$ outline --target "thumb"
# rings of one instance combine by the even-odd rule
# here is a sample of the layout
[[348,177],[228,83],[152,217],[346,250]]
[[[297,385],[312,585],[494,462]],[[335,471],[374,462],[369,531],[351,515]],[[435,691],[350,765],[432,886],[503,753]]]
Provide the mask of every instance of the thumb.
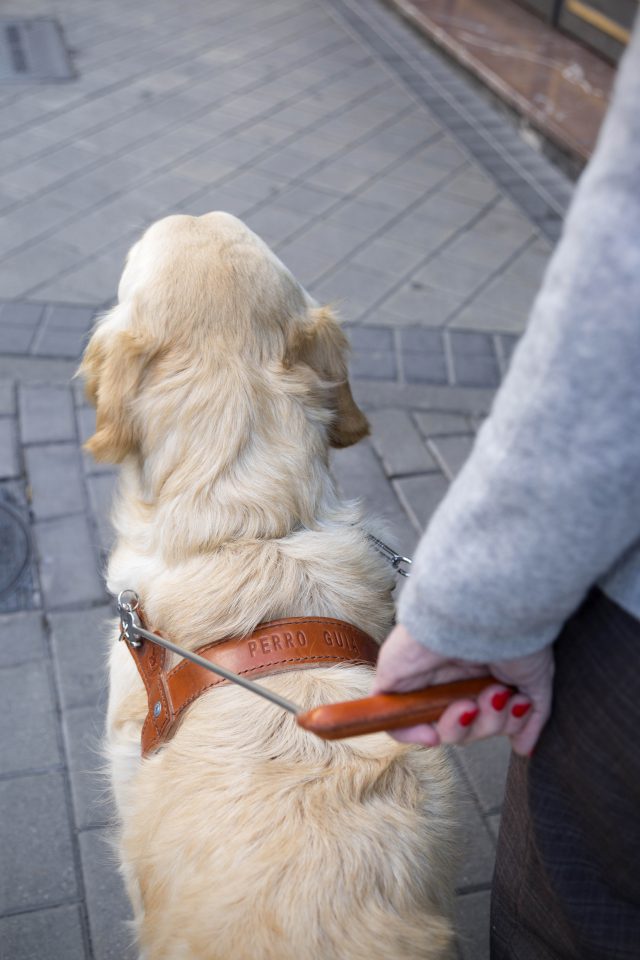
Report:
[[457,661],[430,650],[416,640],[403,625],[398,624],[391,632],[380,649],[372,693],[391,692],[402,692],[424,688],[435,683],[441,683],[481,675],[486,672],[487,666]]
[[416,641],[405,627],[399,623],[391,632],[380,648],[372,690],[373,694],[384,692],[402,692],[428,685],[430,676],[442,662],[443,658],[433,653]]

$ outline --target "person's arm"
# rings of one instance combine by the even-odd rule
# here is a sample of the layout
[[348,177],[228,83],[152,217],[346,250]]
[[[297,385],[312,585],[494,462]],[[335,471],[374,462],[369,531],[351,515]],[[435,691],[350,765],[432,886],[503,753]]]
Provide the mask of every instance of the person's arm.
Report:
[[[409,581],[399,603],[398,622],[441,664],[452,658],[484,663],[518,659],[547,647],[590,588],[640,536],[640,280],[640,28],[636,30],[620,70],[614,98],[593,157],[576,190],[561,240],[549,266],[526,332],[467,463],[448,492],[419,545]],[[376,689],[405,689],[383,646]]]
[[636,30],[632,45],[625,58],[613,102],[595,154],[576,191],[563,234],[533,308],[530,324],[468,461],[439,508],[419,546],[408,585],[399,604],[399,620],[431,649],[467,659],[510,658],[548,645],[591,586],[640,536],[640,119],[640,30]]

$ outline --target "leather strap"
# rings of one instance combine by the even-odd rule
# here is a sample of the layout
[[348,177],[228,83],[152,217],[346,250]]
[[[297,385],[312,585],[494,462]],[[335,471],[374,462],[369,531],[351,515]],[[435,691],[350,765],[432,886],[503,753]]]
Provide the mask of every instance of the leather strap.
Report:
[[[379,646],[369,635],[350,624],[336,619],[319,617],[282,619],[262,624],[249,636],[213,642],[195,649],[199,655],[238,674],[251,677],[266,676],[289,671],[343,663],[375,665]],[[155,751],[174,734],[185,711],[201,694],[212,687],[229,682],[190,661],[183,660],[166,673],[167,650],[144,639],[138,648],[126,643],[147,690],[148,712],[142,729],[141,742],[143,756]],[[138,609],[142,627],[145,620]]]

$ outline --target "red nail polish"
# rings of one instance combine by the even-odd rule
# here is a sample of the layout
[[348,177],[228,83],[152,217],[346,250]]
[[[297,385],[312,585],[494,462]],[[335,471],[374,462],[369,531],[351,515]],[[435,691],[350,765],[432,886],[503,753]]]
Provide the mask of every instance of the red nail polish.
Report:
[[492,697],[491,702],[492,707],[497,711],[502,711],[505,707],[511,695],[510,691],[505,690],[497,693]]
[[477,716],[479,711],[477,710],[468,711],[462,714],[459,718],[459,722],[463,727],[467,727],[474,721]]
[[512,711],[512,715],[517,718],[521,718],[529,711],[531,707],[531,703],[521,703],[513,706]]

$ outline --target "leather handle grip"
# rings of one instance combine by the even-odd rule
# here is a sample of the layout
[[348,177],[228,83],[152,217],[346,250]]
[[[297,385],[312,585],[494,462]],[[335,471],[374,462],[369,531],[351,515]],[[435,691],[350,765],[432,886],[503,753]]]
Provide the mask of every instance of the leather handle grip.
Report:
[[475,698],[488,686],[499,682],[489,675],[436,685],[420,690],[403,693],[382,694],[355,700],[319,706],[297,716],[298,725],[326,740],[339,739],[437,721],[443,712],[453,700]]

